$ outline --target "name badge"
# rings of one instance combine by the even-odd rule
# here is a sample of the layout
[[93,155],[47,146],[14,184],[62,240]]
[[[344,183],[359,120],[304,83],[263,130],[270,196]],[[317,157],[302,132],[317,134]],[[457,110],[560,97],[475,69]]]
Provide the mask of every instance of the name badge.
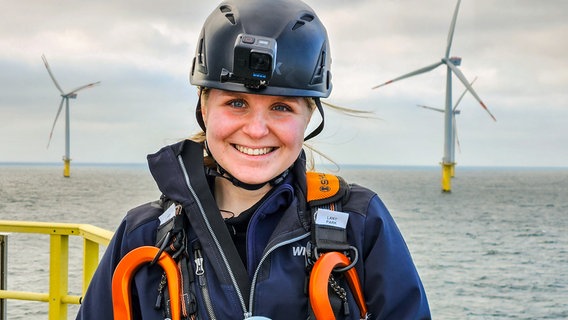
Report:
[[348,213],[319,208],[315,214],[315,221],[316,225],[332,227],[344,229],[346,228],[349,216]]

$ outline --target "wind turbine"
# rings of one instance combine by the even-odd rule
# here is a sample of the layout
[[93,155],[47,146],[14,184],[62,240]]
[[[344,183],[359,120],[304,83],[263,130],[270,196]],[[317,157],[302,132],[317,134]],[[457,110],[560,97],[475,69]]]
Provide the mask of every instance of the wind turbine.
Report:
[[53,134],[54,128],[56,124],[65,102],[65,154],[63,158],[64,166],[64,177],[70,177],[70,127],[69,104],[69,99],[76,99],[78,91],[98,85],[101,81],[83,85],[72,90],[66,93],[62,89],[56,80],[50,68],[45,55],[42,55],[42,59],[47,70],[54,84],[59,91],[62,98],[59,107],[57,111],[56,116],[51,129],[47,146],[49,149],[50,142]]
[[452,74],[455,74],[458,79],[463,83],[466,88],[480,104],[483,109],[485,109],[494,121],[497,121],[477,94],[461,71],[457,68],[461,63],[461,57],[450,57],[450,52],[458,13],[461,0],[458,0],[451,23],[447,40],[447,45],[444,57],[440,61],[396,78],[379,85],[372,87],[372,89],[376,89],[380,87],[391,83],[400,80],[427,72],[432,70],[443,64],[446,65],[446,95],[444,113],[444,155],[442,161],[442,192],[451,192],[451,179],[455,164],[453,157],[454,151],[453,135],[454,129],[454,118],[452,110]]
[[[451,160],[455,164],[455,147],[457,145],[459,151],[460,149],[460,144],[459,139],[457,133],[457,126],[456,115],[460,114],[462,111],[457,109],[461,101],[465,95],[468,91],[467,87],[462,93],[455,104],[452,110],[453,131],[452,134],[452,144],[455,146],[452,149]],[[434,111],[443,113],[446,111],[443,109],[420,104],[416,106],[423,108]],[[477,76],[469,83],[473,88],[473,83],[477,80]],[[452,169],[451,176],[452,177],[454,176],[454,172]]]

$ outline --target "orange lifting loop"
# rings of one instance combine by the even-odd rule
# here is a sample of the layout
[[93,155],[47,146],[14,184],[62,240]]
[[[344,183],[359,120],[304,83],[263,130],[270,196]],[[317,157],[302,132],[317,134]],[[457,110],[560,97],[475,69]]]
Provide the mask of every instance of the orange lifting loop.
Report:
[[[139,267],[144,263],[151,262],[158,253],[160,248],[150,246],[143,246],[132,250],[126,254],[120,262],[115,270],[112,281],[112,294],[114,319],[127,320],[132,320],[131,293],[130,293],[132,277]],[[170,297],[172,320],[180,320],[180,277],[178,268],[176,263],[170,255],[163,251],[157,262],[164,270],[166,274],[168,284],[176,284],[174,285],[168,285],[168,289]]]
[[[350,260],[343,254],[339,252],[329,252],[321,255],[315,263],[311,272],[309,283],[309,295],[312,308],[316,319],[331,320],[336,319],[329,300],[328,289],[328,283],[332,270],[338,267],[345,267],[350,264]],[[351,268],[346,271],[346,278],[349,286],[359,308],[361,314],[360,319],[365,319],[367,315],[367,309],[358,276],[356,272],[355,268]]]

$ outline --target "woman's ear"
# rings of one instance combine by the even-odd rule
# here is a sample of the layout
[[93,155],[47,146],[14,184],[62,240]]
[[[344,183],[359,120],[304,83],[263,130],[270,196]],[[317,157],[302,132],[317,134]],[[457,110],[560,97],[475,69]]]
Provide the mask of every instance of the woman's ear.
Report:
[[201,109],[200,107],[201,114],[204,124],[206,124],[207,120],[207,109],[205,105],[204,106],[203,102],[202,100]]
[[201,88],[198,92],[199,98],[199,103],[200,107],[199,110],[201,113],[202,120],[204,124],[205,125],[207,117],[207,110],[206,103],[205,94]]

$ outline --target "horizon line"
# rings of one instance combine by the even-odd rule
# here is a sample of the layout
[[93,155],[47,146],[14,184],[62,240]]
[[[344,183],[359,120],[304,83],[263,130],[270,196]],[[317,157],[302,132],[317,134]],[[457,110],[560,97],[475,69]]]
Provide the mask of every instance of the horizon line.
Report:
[[[337,167],[346,169],[353,168],[359,169],[370,168],[439,168],[441,165],[408,164],[369,164],[343,163],[334,164],[331,163],[327,164],[316,164],[316,167],[331,168]],[[568,169],[568,166],[542,165],[469,165],[457,165],[458,168],[469,168],[492,169]],[[147,162],[74,162],[74,166],[85,167],[91,166],[96,167],[110,167],[114,166],[121,167],[134,166],[138,167],[147,166]],[[15,161],[0,161],[0,166],[62,166],[61,162],[47,162]]]

